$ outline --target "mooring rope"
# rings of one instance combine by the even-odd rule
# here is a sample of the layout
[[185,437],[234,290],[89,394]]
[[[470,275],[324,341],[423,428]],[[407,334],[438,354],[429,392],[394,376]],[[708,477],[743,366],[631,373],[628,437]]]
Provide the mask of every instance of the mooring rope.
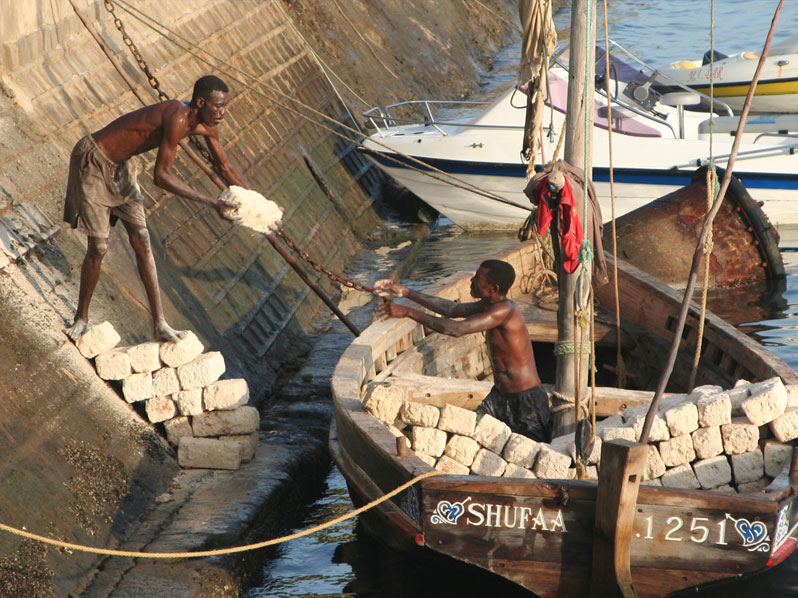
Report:
[[202,551],[166,553],[130,551],[100,548],[62,541],[29,532],[25,530],[0,523],[0,530],[22,537],[60,548],[82,552],[108,556],[117,556],[133,558],[166,559],[191,558],[197,558],[227,555],[255,550],[279,544],[315,533],[352,518],[373,508],[395,496],[421,480],[447,474],[441,471],[433,470],[419,475],[386,494],[363,506],[331,520],[299,532],[278,538],[242,546]]

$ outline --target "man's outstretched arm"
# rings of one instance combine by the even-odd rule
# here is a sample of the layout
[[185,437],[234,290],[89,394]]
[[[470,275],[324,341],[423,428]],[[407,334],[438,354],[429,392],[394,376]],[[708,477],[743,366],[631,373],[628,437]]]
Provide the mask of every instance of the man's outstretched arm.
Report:
[[218,169],[219,173],[225,182],[229,185],[236,185],[247,189],[251,189],[251,185],[243,174],[228,158],[223,148],[216,130],[216,135],[208,135],[205,137],[207,146],[214,162]]
[[503,302],[488,306],[485,310],[470,316],[462,320],[456,320],[446,317],[438,317],[421,311],[415,308],[390,302],[378,306],[378,315],[395,318],[408,317],[437,332],[456,337],[468,334],[485,331],[500,326],[508,317],[510,313],[510,307],[507,303]]
[[479,312],[482,308],[481,302],[459,303],[451,300],[418,292],[390,279],[384,279],[376,282],[374,286],[377,294],[382,297],[389,298],[395,298],[405,297],[424,307],[449,318],[466,317]]

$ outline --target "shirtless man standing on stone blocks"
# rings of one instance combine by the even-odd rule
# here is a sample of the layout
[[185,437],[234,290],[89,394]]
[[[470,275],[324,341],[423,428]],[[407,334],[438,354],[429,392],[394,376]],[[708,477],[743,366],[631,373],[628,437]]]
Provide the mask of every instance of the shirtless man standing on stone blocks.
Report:
[[541,388],[532,346],[525,321],[518,307],[505,296],[515,280],[515,272],[511,265],[499,260],[486,260],[480,266],[471,280],[471,295],[478,301],[461,303],[417,292],[392,280],[380,280],[375,283],[376,293],[384,297],[405,297],[445,317],[438,317],[411,307],[390,302],[382,304],[378,309],[379,315],[397,318],[408,317],[435,331],[455,337],[470,333],[485,332],[488,352],[494,375],[494,387],[476,410],[477,414],[487,413],[507,423],[513,431],[539,441],[550,442],[550,411],[547,393]]
[[154,148],[158,149],[154,170],[154,183],[162,189],[193,200],[206,202],[214,207],[222,218],[235,222],[229,211],[234,206],[192,188],[172,172],[178,143],[189,135],[203,135],[218,172],[227,184],[250,188],[243,174],[230,163],[222,147],[217,127],[224,118],[229,99],[227,85],[217,77],[208,74],[195,82],[191,103],[168,100],[127,113],[100,130],[85,137],[77,143],[71,154],[63,220],[76,229],[79,220],[88,237],[88,248],[81,269],[78,304],[73,324],[65,332],[75,342],[88,328],[89,304],[99,278],[102,260],[107,250],[111,224],[121,219],[136,257],[138,270],[146,292],[151,312],[155,340],[172,342],[184,337],[187,332],[174,330],[167,324],[163,312],[156,268],[146,223],[142,196],[136,180],[137,164],[131,158]]

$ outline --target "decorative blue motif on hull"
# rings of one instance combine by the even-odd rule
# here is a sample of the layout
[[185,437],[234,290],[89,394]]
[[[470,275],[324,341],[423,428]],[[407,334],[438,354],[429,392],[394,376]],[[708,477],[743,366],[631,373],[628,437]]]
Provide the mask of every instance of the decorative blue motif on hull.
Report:
[[458,519],[465,511],[465,504],[471,499],[469,497],[462,501],[454,503],[447,501],[439,501],[434,513],[431,517],[430,521],[434,524],[445,524],[456,525]]
[[766,525],[760,521],[751,522],[744,518],[736,519],[727,513],[726,517],[734,523],[734,528],[740,535],[743,541],[743,546],[750,551],[770,552],[770,540]]

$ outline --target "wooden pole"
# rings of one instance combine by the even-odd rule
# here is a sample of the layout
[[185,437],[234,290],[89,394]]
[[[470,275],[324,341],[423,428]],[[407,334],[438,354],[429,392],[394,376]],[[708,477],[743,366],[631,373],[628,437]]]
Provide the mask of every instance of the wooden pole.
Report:
[[[592,165],[592,144],[595,48],[595,4],[591,2],[591,15],[588,21],[588,0],[573,0],[571,10],[571,32],[569,54],[569,75],[564,160],[572,165],[582,169],[589,179]],[[558,343],[574,343],[574,301],[578,271],[569,275],[563,268],[562,252],[559,240],[559,226],[552,226],[559,292],[558,315]],[[556,356],[555,391],[562,396],[573,398],[586,395],[589,358],[586,354],[567,353]],[[566,409],[554,413],[552,424],[553,435],[557,436],[574,431],[576,422],[574,410]],[[589,230],[587,226],[582,202],[577,202],[577,213],[585,231]],[[576,359],[582,360],[580,381],[575,381]],[[589,332],[584,337],[584,346],[591,346]],[[589,64],[589,77],[584,75]],[[589,51],[584,42],[590,40]],[[584,124],[587,115],[587,132]]]
[[[272,234],[266,232],[265,237],[278,253],[300,277],[303,281],[330,309],[349,329],[355,336],[359,336],[361,332],[314,281],[309,276],[299,265],[296,261]],[[73,0],[69,0],[74,11],[124,81],[143,105],[148,105],[152,102],[138,90],[134,81],[129,77],[104,41],[91,24],[77,7]],[[211,180],[220,190],[224,190],[227,186],[221,179],[196,152],[191,149],[185,141],[179,141],[180,147]]]

